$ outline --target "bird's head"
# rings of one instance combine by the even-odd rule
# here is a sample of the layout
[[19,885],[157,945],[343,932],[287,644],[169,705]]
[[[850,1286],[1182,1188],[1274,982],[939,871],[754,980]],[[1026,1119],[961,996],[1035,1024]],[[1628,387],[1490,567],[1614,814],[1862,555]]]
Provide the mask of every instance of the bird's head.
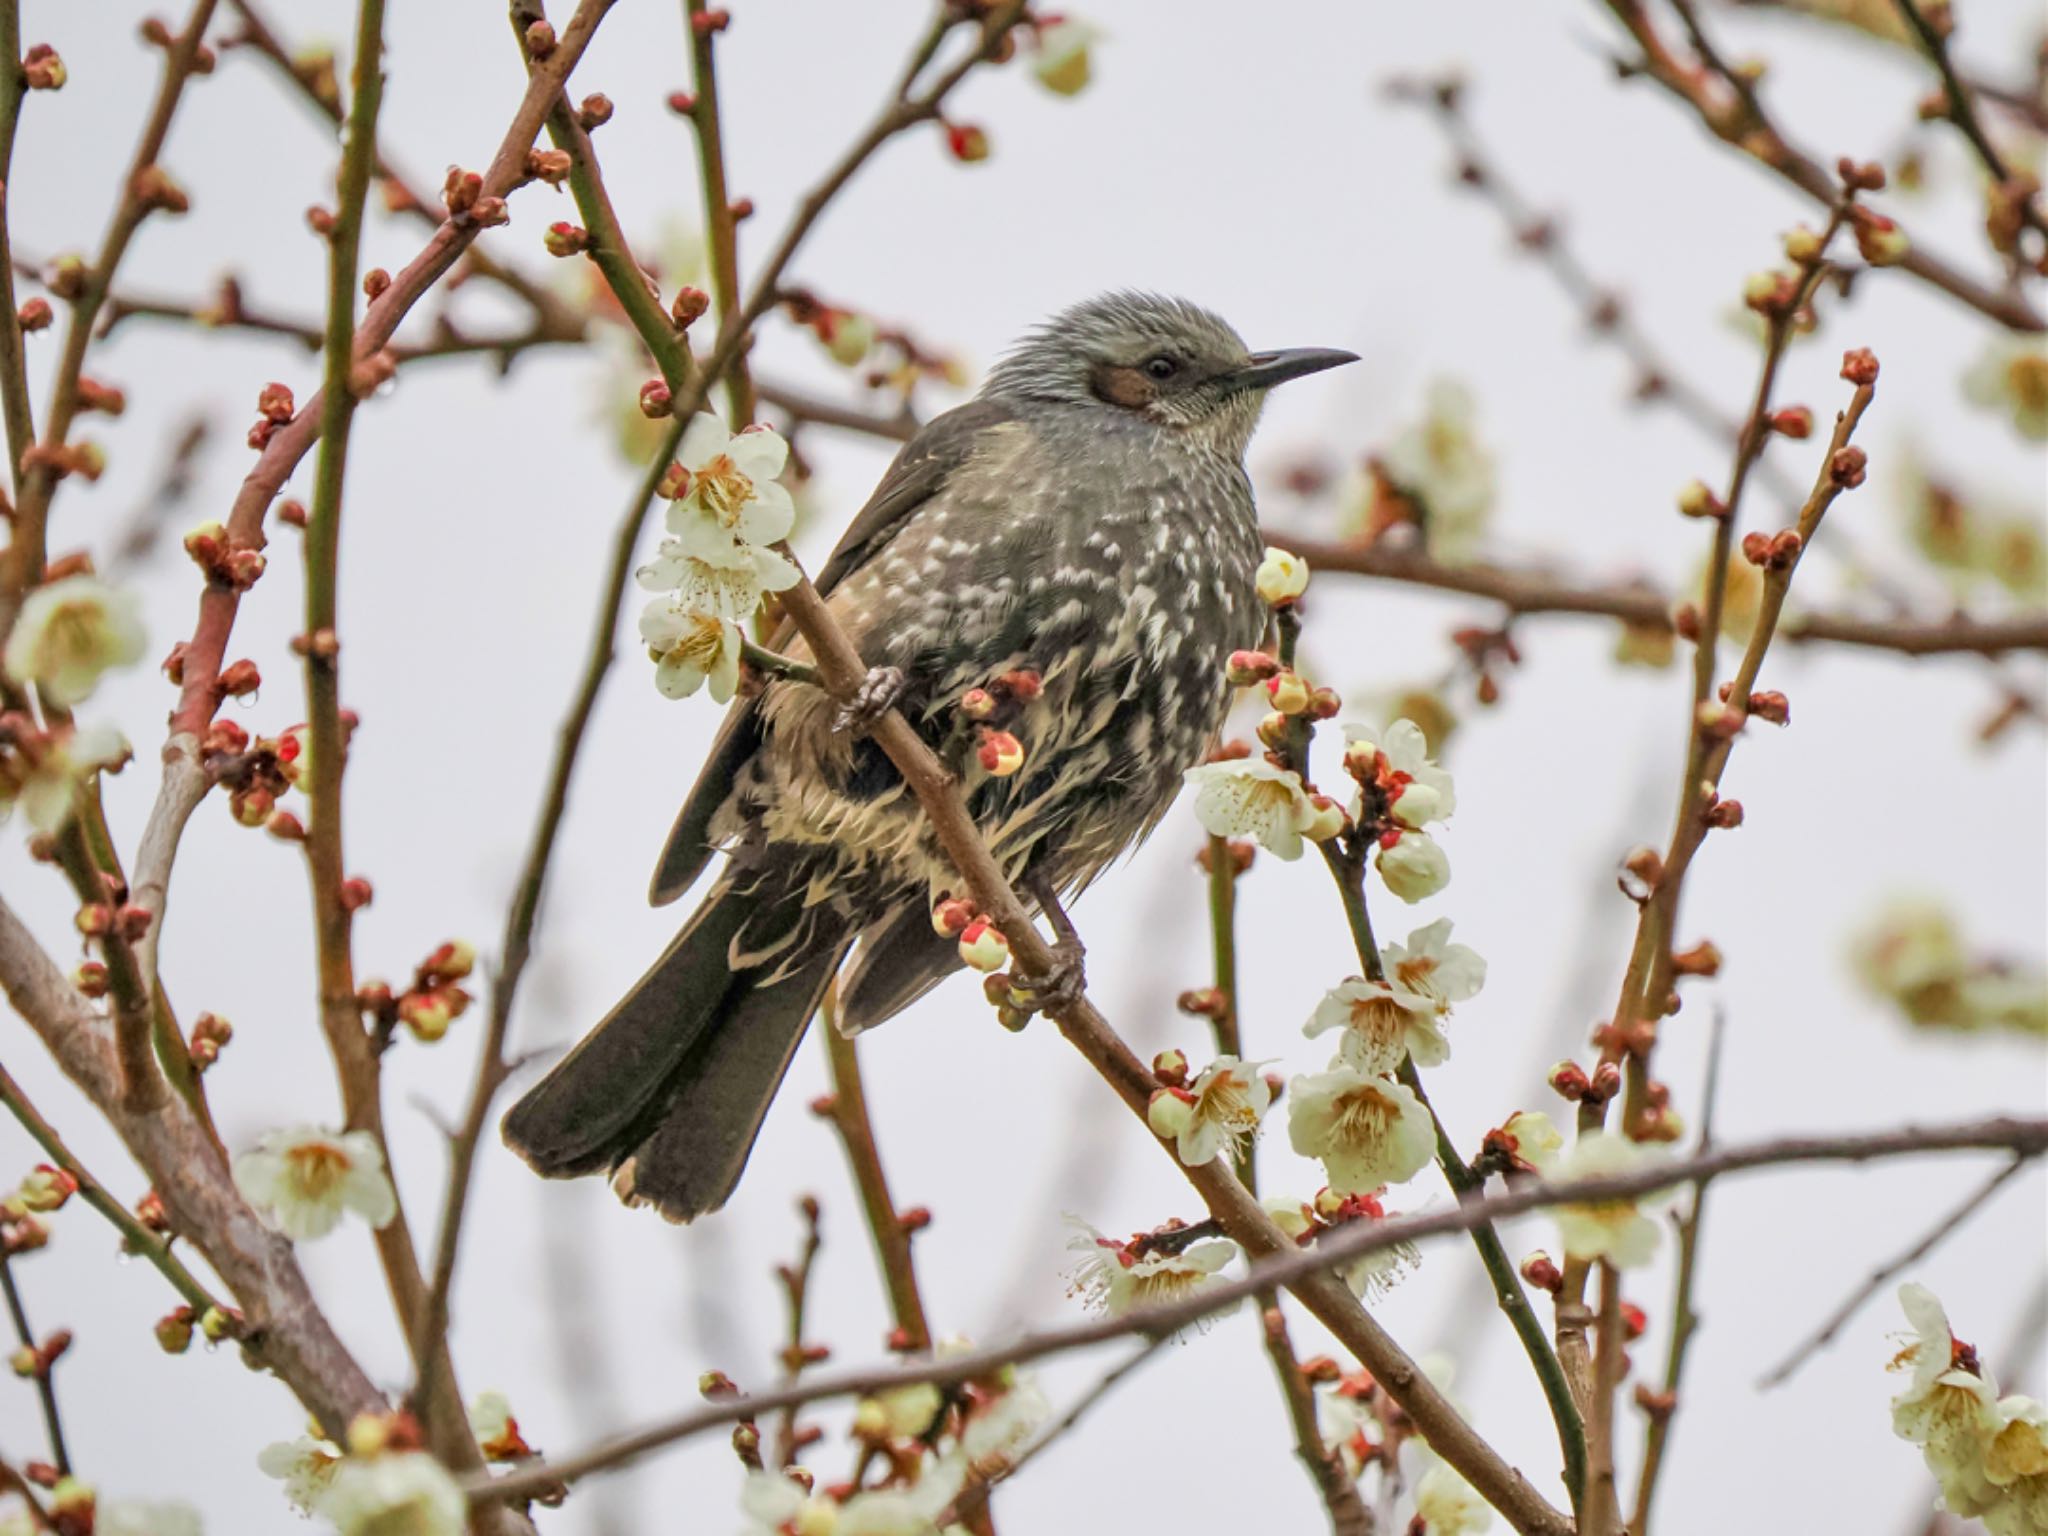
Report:
[[990,373],[983,395],[1087,404],[1134,414],[1162,427],[1192,434],[1221,453],[1241,459],[1268,390],[1286,380],[1356,360],[1350,352],[1312,348],[1253,353],[1220,316],[1183,300],[1144,294],[1113,293],[1083,302],[1053,317],[1033,332]]

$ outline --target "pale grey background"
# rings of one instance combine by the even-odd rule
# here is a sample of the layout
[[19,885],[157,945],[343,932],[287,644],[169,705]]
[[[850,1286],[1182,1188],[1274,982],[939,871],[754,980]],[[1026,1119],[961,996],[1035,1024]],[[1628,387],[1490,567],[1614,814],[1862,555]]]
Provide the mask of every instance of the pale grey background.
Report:
[[[891,147],[824,221],[794,275],[986,363],[1026,323],[1106,285],[1180,291],[1224,310],[1257,345],[1345,345],[1366,364],[1283,392],[1254,451],[1255,471],[1311,447],[1354,456],[1414,415],[1431,376],[1467,377],[1503,469],[1498,549],[1555,553],[1587,572],[1688,578],[1704,538],[1669,511],[1682,479],[1724,476],[1724,454],[1677,420],[1622,405],[1627,379],[1477,204],[1448,190],[1436,134],[1376,94],[1388,72],[1465,62],[1501,158],[1633,297],[1674,356],[1732,410],[1751,388],[1754,351],[1724,321],[1740,283],[1806,205],[1715,149],[1650,87],[1614,83],[1597,6],[1100,3],[1100,84],[1076,102],[1052,100],[1018,72],[973,81],[959,103],[996,141],[989,164],[955,167],[930,132]],[[347,702],[364,716],[349,774],[350,865],[377,883],[356,935],[363,973],[398,975],[444,936],[494,943],[628,473],[610,444],[613,377],[587,357],[532,357],[502,382],[473,367],[416,372],[358,418],[341,578]],[[2036,731],[1978,751],[1969,734],[1995,697],[1981,665],[1783,651],[1769,667],[1799,724],[1743,741],[1728,780],[1750,822],[1702,858],[1684,922],[1728,953],[1725,980],[1695,991],[1661,1058],[1683,1105],[1695,1102],[1708,1013],[1730,1017],[1722,1134],[1732,1138],[2043,1108],[2039,1047],[1912,1036],[1847,982],[1844,934],[1893,889],[1955,901],[1982,946],[2038,955],[2044,939],[2044,756]],[[684,1234],[617,1207],[597,1183],[542,1187],[492,1141],[482,1156],[454,1339],[467,1386],[508,1390],[530,1441],[554,1449],[689,1403],[703,1368],[763,1382],[782,1319],[769,1267],[791,1250],[795,1193],[816,1189],[829,1211],[813,1332],[852,1362],[878,1354],[885,1313],[835,1142],[802,1108],[824,1079],[815,1046],[802,1053],[735,1210]],[[1431,1088],[1465,1147],[1514,1108],[1546,1103],[1540,1075],[1611,1002],[1629,915],[1607,875],[1628,843],[1664,838],[1684,714],[1679,673],[1613,675],[1608,631],[1566,621],[1526,625],[1527,665],[1456,744],[1455,883],[1415,918],[1450,915],[1492,968]],[[1712,1210],[1699,1299],[1706,1317],[1666,1491],[1665,1529],[1903,1530],[1932,1494],[1916,1455],[1887,1432],[1889,1302],[1872,1308],[1789,1388],[1756,1396],[1751,1382],[1864,1272],[1982,1175],[1955,1159],[1731,1184]],[[938,1212],[917,1253],[936,1326],[989,1340],[1075,1311],[1063,1297],[1063,1208],[1120,1231],[1195,1212],[1185,1188],[1049,1028],[1004,1036],[963,981],[871,1041],[872,1092],[899,1197]],[[294,1528],[253,1453],[301,1423],[288,1394],[222,1355],[162,1358],[147,1330],[172,1299],[146,1265],[115,1266],[108,1230],[77,1208],[21,1274],[37,1326],[79,1330],[59,1380],[79,1465],[110,1493],[191,1499],[219,1532]],[[998,1502],[1007,1531],[1131,1521],[1196,1532],[1317,1526],[1248,1317],[1167,1352]],[[566,1042],[639,972],[676,920],[641,904],[648,863],[718,713],[658,698],[630,650],[596,719],[516,1033],[521,1048]],[[210,1007],[238,1028],[212,1092],[228,1141],[337,1112],[312,1007],[303,874],[288,850],[233,826],[217,802],[195,821],[173,895],[166,976],[187,1017]],[[334,143],[250,58],[193,88],[167,154],[196,211],[146,227],[127,272],[134,287],[199,295],[231,268],[257,301],[313,312],[323,257],[300,216],[330,185]],[[723,49],[734,184],[760,206],[745,249],[755,259],[803,186],[872,109],[925,18],[921,5],[746,4]],[[1839,348],[1873,345],[1887,370],[1869,425],[1873,482],[1834,513],[1868,547],[1896,549],[1886,477],[1909,441],[2040,510],[2043,456],[1956,397],[1983,332],[1925,289],[1873,280],[1788,367],[1786,395],[1832,409]],[[197,407],[222,420],[185,522],[222,514],[249,459],[238,438],[264,379],[312,390],[314,365],[291,348],[134,324],[98,366],[131,394],[102,483],[64,489],[52,547],[103,543],[148,491],[175,425]],[[10,191],[19,250],[92,248],[155,72],[128,6],[28,6],[24,36],[60,47],[71,86],[30,102]],[[1169,1006],[1207,967],[1186,809],[1080,907],[1098,997],[1144,1050],[1199,1037]],[[388,145],[423,178],[489,157],[522,83],[498,5],[402,5],[391,16]],[[621,215],[642,239],[696,204],[689,140],[660,102],[687,77],[673,6],[621,5],[575,79],[620,104],[599,142]],[[1458,1390],[1482,1429],[1554,1494],[1552,1436],[1518,1353],[1474,1286],[1469,1250],[1442,1245],[1383,1310],[1404,1341],[1461,1356]],[[1296,1025],[1349,964],[1338,909],[1319,871],[1264,860],[1246,888],[1247,1031],[1257,1054],[1318,1066]],[[1827,154],[1889,149],[1927,80],[1877,50],[1758,25],[1779,67],[1772,96]],[[1328,681],[1354,697],[1438,671],[1452,624],[1492,617],[1486,606],[1326,581],[1311,639]],[[2043,1269],[2043,1178],[2032,1173],[1919,1272],[1995,1359]],[[711,1441],[579,1494],[545,1529],[719,1531],[736,1525],[732,1457]],[[438,1131],[468,1086],[474,1017],[437,1050],[400,1049],[387,1079],[403,1192],[423,1228],[440,1198]],[[304,1253],[321,1294],[376,1375],[399,1386],[402,1353],[365,1234],[355,1225]],[[236,720],[272,732],[301,715],[288,653],[300,592],[287,533],[235,636],[274,681]],[[108,790],[116,831],[131,843],[148,803],[166,687],[142,671],[108,684],[88,712],[124,724],[143,760]],[[140,1182],[17,1027],[5,1057],[117,1191]],[[877,445],[815,434],[819,553],[883,464]],[[196,582],[170,546],[146,570],[153,656],[190,628]],[[1968,252],[1977,220],[1966,163],[1944,144],[1949,193],[1905,207],[1914,226]],[[67,900],[10,836],[4,881],[60,954],[70,952]],[[2017,75],[2036,7],[1969,6],[1966,52]],[[539,231],[570,205],[533,188],[489,247],[540,264]],[[769,329],[762,365],[842,388],[807,338]],[[0,1449],[23,1460],[41,1444],[31,1391],[0,1390]],[[342,5],[276,6],[293,37],[345,37]],[[379,223],[364,256],[396,268],[419,246],[414,226]],[[1266,1144],[1272,1185],[1314,1189],[1280,1132]],[[1046,1371],[1059,1400],[1092,1380],[1099,1356]],[[1661,1268],[1635,1293],[1661,1325],[1669,1286]],[[1534,1221],[1509,1236],[1516,1253],[1550,1238]]]

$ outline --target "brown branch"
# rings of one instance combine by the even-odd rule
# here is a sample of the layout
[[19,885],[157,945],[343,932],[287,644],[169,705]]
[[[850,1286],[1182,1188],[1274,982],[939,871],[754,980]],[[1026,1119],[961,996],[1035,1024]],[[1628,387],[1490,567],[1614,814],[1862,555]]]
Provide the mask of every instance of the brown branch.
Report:
[[1858,1288],[1830,1313],[1818,1329],[1756,1383],[1759,1391],[1781,1385],[1818,1351],[1834,1341],[1840,1331],[1868,1301],[1903,1270],[1925,1257],[1976,1214],[2000,1189],[2026,1166],[2026,1160],[2017,1158],[1997,1170],[1908,1247],[1872,1271]]
[[[1673,632],[1674,597],[1644,582],[1590,583],[1540,570],[1481,563],[1444,564],[1418,549],[1399,548],[1385,542],[1366,545],[1315,539],[1279,529],[1265,529],[1262,539],[1298,554],[1319,573],[1344,573],[1484,598],[1501,604],[1511,615],[1573,615],[1608,619],[1632,627]],[[1822,613],[1792,615],[1781,622],[1777,638],[1788,643],[1828,643],[1918,657],[1955,654],[1992,656],[2023,651],[2048,651],[2048,610],[1997,618],[1974,618],[1964,615],[1938,620],[1881,619]]]
[[[685,0],[685,22],[691,55],[694,100],[690,116],[697,144],[702,197],[705,208],[713,292],[721,329],[732,326],[740,302],[741,282],[737,249],[737,215],[728,185],[724,148],[725,125],[719,107],[720,98],[715,55],[715,30],[709,25],[707,0]],[[757,403],[747,355],[742,349],[725,375],[730,423],[734,430],[753,421]]]
[[25,349],[14,285],[10,192],[12,177],[12,156],[27,83],[21,59],[19,0],[0,0],[0,415],[4,415],[9,467],[6,483],[18,497],[21,488],[23,458],[35,439],[33,409],[26,371]]
[[867,1103],[856,1041],[842,1034],[836,1024],[836,990],[828,994],[820,1022],[828,1059],[832,1087],[829,1098],[816,1107],[833,1126],[843,1145],[888,1295],[895,1334],[891,1344],[905,1352],[921,1353],[932,1349],[933,1341],[913,1261],[911,1233],[891,1195]]
[[1592,1388],[1585,1417],[1588,1448],[1589,1472],[1580,1529],[1590,1536],[1608,1536],[1617,1531],[1618,1509],[1615,1433],[1615,1400],[1624,1365],[1624,1335],[1621,1274],[1613,1264],[1603,1260],[1597,1265],[1600,1278],[1600,1304],[1596,1326],[1597,1349],[1594,1356]]
[[[1688,1352],[1699,1322],[1693,1299],[1707,1190],[1703,1183],[1695,1186],[1686,1213],[1677,1220],[1678,1254],[1670,1317],[1670,1335],[1662,1392],[1663,1402],[1647,1410],[1648,1424],[1632,1515],[1628,1523],[1628,1536],[1647,1536],[1656,1488],[1668,1445]],[[1702,1097],[1698,1152],[1711,1151],[1720,1089],[1727,1016],[1716,1008],[1708,1050],[1707,1077]]]
[[[1822,204],[1833,205],[1837,195],[1835,179],[1821,162],[1789,141],[1764,111],[1753,87],[1721,60],[1684,6],[1680,12],[1692,20],[1698,63],[1682,60],[1650,19],[1644,0],[1603,0],[1638,46],[1641,55],[1626,66],[1629,73],[1646,76],[1690,108],[1712,134]],[[2037,333],[2048,329],[2048,324],[2020,293],[1984,284],[1921,248],[1916,241],[1895,266],[2010,329]]]
[[[161,82],[129,166],[123,174],[120,198],[95,260],[83,275],[83,289],[73,301],[40,440],[32,451],[36,460],[20,472],[17,513],[0,583],[0,635],[5,633],[26,590],[41,579],[46,557],[46,523],[64,449],[79,406],[79,387],[96,317],[134,235],[151,212],[170,204],[160,188],[167,179],[157,165],[186,84],[197,71],[197,59],[217,0],[197,0],[184,27],[165,48]],[[15,326],[11,303],[7,325]]]
[[[524,181],[526,156],[553,101],[614,0],[583,0],[546,61],[536,67],[504,138],[483,176],[482,195],[502,198]],[[407,313],[448,271],[482,232],[474,218],[442,221],[421,251],[367,308],[355,332],[351,355],[359,363],[384,350]],[[271,436],[239,489],[226,522],[230,549],[262,549],[263,525],[270,504],[320,435],[324,403],[318,393]],[[239,592],[223,583],[211,583],[201,597],[199,617],[185,654],[184,678],[172,728],[202,734],[218,703],[219,670],[239,602]]]
[[[1939,73],[1947,105],[1947,116],[1970,145],[1999,189],[2010,194],[2016,185],[2012,171],[1978,119],[1973,94],[1958,73],[1951,55],[1949,40],[1954,25],[1952,8],[1943,3],[1943,23],[1938,27],[1914,0],[1894,0],[1897,9]],[[2048,230],[2034,189],[2014,197],[2019,221],[2048,239]],[[2018,259],[2017,243],[2012,254]]]
[[[1203,1287],[1175,1300],[1029,1334],[1012,1342],[920,1362],[883,1364],[819,1374],[794,1389],[742,1396],[701,1407],[552,1461],[534,1462],[497,1478],[474,1477],[465,1485],[473,1497],[517,1498],[558,1482],[569,1483],[706,1431],[783,1408],[838,1397],[869,1395],[919,1383],[950,1384],[973,1380],[1016,1365],[1126,1337],[1166,1338],[1267,1288],[1294,1285],[1363,1257],[1562,1204],[1638,1199],[1662,1189],[1761,1169],[1825,1163],[1858,1163],[1939,1152],[2000,1151],[2030,1160],[2048,1154],[2048,1117],[1997,1117],[1925,1128],[1910,1127],[1858,1134],[1784,1137],[1721,1149],[1602,1177],[1554,1184],[1531,1178],[1475,1202],[1377,1222],[1349,1224],[1309,1248],[1270,1252],[1255,1260],[1243,1276]],[[1544,1528],[1569,1533],[1562,1521]]]
[[191,1109],[175,1096],[148,1113],[130,1114],[122,1106],[122,1079],[111,1043],[84,1000],[8,905],[0,898],[0,989],[47,1046],[64,1072],[107,1119],[151,1180],[176,1229],[199,1251],[225,1282],[243,1313],[242,1346],[286,1383],[331,1437],[342,1438],[353,1417],[386,1410],[381,1394],[340,1342],[314,1300],[289,1243],[263,1225],[236,1190],[222,1156]]

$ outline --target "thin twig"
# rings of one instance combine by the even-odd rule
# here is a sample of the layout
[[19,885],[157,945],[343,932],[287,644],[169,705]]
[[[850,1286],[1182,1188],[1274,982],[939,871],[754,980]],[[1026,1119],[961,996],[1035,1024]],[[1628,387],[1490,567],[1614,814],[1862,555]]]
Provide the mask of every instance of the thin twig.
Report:
[[[1349,1224],[1308,1249],[1271,1250],[1251,1263],[1244,1275],[1197,1289],[1182,1298],[1023,1336],[1009,1343],[907,1364],[898,1362],[818,1374],[797,1388],[739,1397],[698,1408],[552,1461],[531,1463],[501,1477],[472,1477],[465,1485],[473,1497],[518,1498],[558,1481],[568,1483],[697,1434],[790,1405],[883,1392],[924,1382],[942,1385],[970,1381],[1016,1365],[1126,1337],[1166,1338],[1271,1286],[1288,1286],[1366,1256],[1557,1205],[1640,1199],[1661,1189],[1760,1169],[1822,1163],[1857,1163],[1938,1152],[1999,1151],[2033,1160],[2048,1153],[2048,1117],[1996,1117],[1960,1123],[1855,1134],[1774,1138],[1595,1178],[1554,1184],[1531,1178],[1473,1203],[1375,1222]],[[1568,1533],[1572,1528],[1562,1521],[1546,1528]]]
[[1616,1423],[1615,1400],[1623,1369],[1624,1333],[1621,1272],[1604,1259],[1597,1266],[1600,1279],[1600,1302],[1596,1327],[1597,1346],[1593,1363],[1592,1389],[1586,1415],[1588,1474],[1581,1516],[1581,1529],[1590,1536],[1609,1536],[1618,1517],[1615,1429]]
[[70,1474],[71,1464],[54,1384],[54,1362],[42,1359],[40,1346],[27,1316],[12,1267],[12,1257],[0,1250],[0,1288],[22,1349],[35,1357],[37,1366],[33,1373],[53,1463],[60,1474]]
[[1977,1213],[2000,1189],[2026,1166],[2025,1159],[2016,1159],[1997,1170],[1944,1215],[1907,1248],[1875,1269],[1810,1335],[1756,1383],[1759,1391],[1781,1385],[1818,1351],[1834,1341],[1844,1326],[1894,1277],[1929,1254]]
[[[1696,64],[1681,58],[1654,25],[1642,0],[1604,0],[1605,5],[1637,44],[1641,55],[1627,64],[1627,74],[1647,77],[1691,109],[1712,134],[1826,206],[1836,199],[1836,181],[1820,160],[1793,144],[1764,111],[1753,87],[1718,55],[1684,5],[1700,58]],[[1905,253],[1895,267],[1946,293],[1985,316],[2013,330],[2040,333],[2048,324],[2020,292],[1979,282],[1915,243]]]
[[[475,1156],[496,1095],[513,1068],[504,1053],[514,1007],[529,961],[548,873],[567,808],[569,790],[594,711],[616,651],[619,605],[631,574],[634,552],[645,517],[687,422],[679,417],[669,428],[618,524],[580,680],[557,730],[555,751],[520,875],[507,915],[473,1082],[462,1123],[450,1142],[448,1171],[431,1278],[419,1316],[414,1355],[422,1370],[437,1369],[449,1324],[452,1291]],[[423,1377],[416,1390],[424,1397],[429,1387]]]
[[[793,1385],[811,1360],[805,1335],[812,1270],[821,1245],[820,1208],[816,1198],[807,1195],[798,1202],[804,1231],[795,1264],[778,1266],[777,1275],[784,1289],[787,1318],[786,1344],[781,1357],[785,1382]],[[778,1426],[771,1464],[785,1470],[796,1465],[799,1451],[797,1404],[784,1408]]]
[[148,1229],[86,1169],[4,1066],[0,1066],[0,1099],[55,1165],[76,1183],[78,1197],[108,1220],[121,1234],[123,1251],[141,1256],[157,1269],[197,1314],[221,1305],[175,1254],[168,1239]]
[[836,987],[827,997],[820,1020],[832,1085],[828,1102],[819,1107],[839,1135],[862,1205],[864,1217],[887,1292],[894,1331],[891,1343],[905,1352],[920,1353],[932,1349],[933,1340],[913,1260],[911,1232],[891,1195],[867,1103],[856,1043],[836,1026]]
[[[1678,1258],[1671,1309],[1671,1328],[1661,1399],[1649,1407],[1645,1447],[1627,1536],[1647,1536],[1656,1487],[1668,1445],[1688,1351],[1700,1321],[1693,1302],[1707,1189],[1703,1182],[1694,1186],[1688,1210],[1677,1222]],[[1721,1084],[1727,1024],[1725,1010],[1715,1009],[1708,1048],[1706,1080],[1702,1097],[1698,1152],[1711,1151]]]
[[[1949,40],[1953,27],[1953,11],[1944,3],[1945,26],[1937,26],[1914,0],[1894,0],[1896,7],[1934,65],[1942,82],[1949,119],[1967,140],[1995,184],[2003,191],[2015,184],[2012,171],[1978,119],[1972,92],[1959,75],[1951,55]],[[2048,239],[2048,229],[2034,190],[2015,198],[2019,220]]]
[[[1545,571],[1482,563],[1443,563],[1419,549],[1400,548],[1386,542],[1363,545],[1314,538],[1279,529],[1262,530],[1264,541],[1299,554],[1319,573],[1344,573],[1479,597],[1500,603],[1513,616],[1555,614],[1605,618],[1635,628],[1672,633],[1676,597],[1641,580],[1598,585]],[[1813,613],[1788,616],[1779,627],[1778,639],[1790,643],[1828,643],[1918,657],[1953,654],[1990,656],[2022,651],[2048,651],[2048,612],[2036,610],[1999,618],[1881,619],[1842,614]]]

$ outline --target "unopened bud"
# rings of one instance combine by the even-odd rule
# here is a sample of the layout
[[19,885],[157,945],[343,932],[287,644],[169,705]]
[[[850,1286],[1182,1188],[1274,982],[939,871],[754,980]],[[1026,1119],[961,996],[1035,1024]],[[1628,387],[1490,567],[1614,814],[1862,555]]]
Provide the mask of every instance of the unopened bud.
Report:
[[1538,1249],[1524,1258],[1520,1266],[1520,1274],[1527,1283],[1553,1295],[1559,1294],[1563,1286],[1562,1273],[1549,1254]]
[[1184,1052],[1177,1049],[1170,1049],[1156,1054],[1151,1064],[1153,1075],[1163,1085],[1169,1087],[1182,1087],[1188,1082],[1190,1064]]
[[1711,940],[1704,940],[1690,948],[1674,953],[1670,959],[1674,974],[1704,977],[1715,977],[1721,969],[1723,957],[1717,946]]
[[1161,1087],[1150,1096],[1147,1108],[1147,1121],[1154,1134],[1164,1139],[1178,1138],[1192,1122],[1194,1113],[1194,1098],[1187,1090],[1175,1087]]
[[1563,1060],[1553,1066],[1548,1075],[1549,1086],[1563,1098],[1572,1102],[1578,1102],[1586,1096],[1590,1084],[1588,1077],[1583,1068],[1572,1060]]
[[1697,518],[1719,517],[1725,514],[1726,508],[1716,495],[1702,480],[1694,479],[1684,486],[1678,496],[1678,508],[1685,516]]
[[673,402],[672,393],[665,380],[655,379],[643,384],[638,397],[638,406],[643,417],[653,420],[665,419],[673,415]]
[[685,286],[677,292],[670,309],[671,318],[678,330],[685,331],[708,311],[711,301],[709,295],[701,289]]
[[1284,716],[1295,716],[1307,712],[1310,700],[1310,690],[1300,675],[1290,669],[1281,671],[1266,681],[1265,686],[1274,709]]
[[976,917],[959,936],[958,949],[962,961],[971,968],[985,973],[998,970],[1008,962],[1010,951],[1007,939],[995,925],[985,918]]
[[549,226],[543,236],[544,249],[552,256],[563,259],[589,249],[590,239],[587,230],[569,221],[557,221]]
[[1874,386],[1879,374],[1879,363],[1873,352],[1867,348],[1856,348],[1844,352],[1839,376],[1858,387]]
[[1024,747],[1012,733],[1002,730],[984,729],[977,747],[977,759],[984,771],[996,778],[1008,777],[1018,771],[1026,761]]
[[1732,829],[1740,826],[1745,818],[1741,801],[1730,799],[1719,799],[1706,812],[1707,825],[1717,829]]
[[1789,701],[1784,693],[1775,691],[1759,691],[1751,694],[1747,702],[1749,713],[1772,724],[1783,726],[1789,724]]
[[1231,653],[1226,668],[1226,677],[1232,685],[1242,687],[1264,682],[1274,677],[1281,669],[1281,662],[1267,652],[1255,650],[1241,650]]

